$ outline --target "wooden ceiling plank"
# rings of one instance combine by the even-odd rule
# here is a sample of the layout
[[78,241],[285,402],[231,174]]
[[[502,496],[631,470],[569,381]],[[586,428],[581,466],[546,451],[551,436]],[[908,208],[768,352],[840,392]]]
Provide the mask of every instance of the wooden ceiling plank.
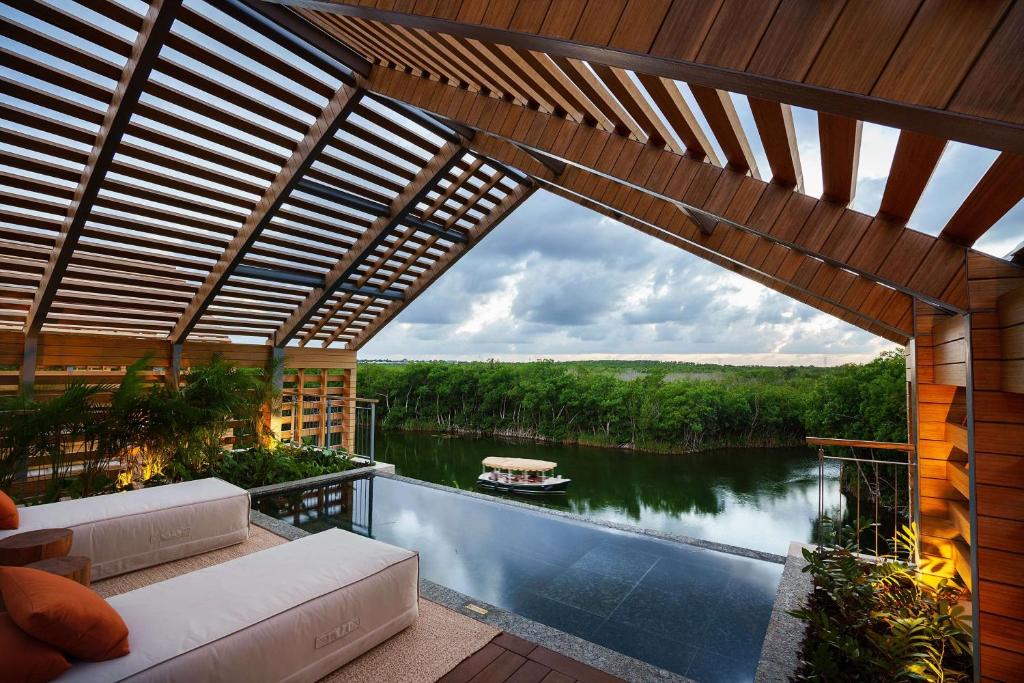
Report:
[[359,31],[350,18],[306,11],[301,8],[296,8],[299,14],[328,34],[341,39],[340,41],[359,50],[362,55],[377,63],[390,68],[403,69],[407,68],[406,64],[397,62],[383,49],[381,45],[370,40],[366,34]]
[[772,182],[803,192],[803,176],[791,108],[787,105],[751,97],[748,102],[772,172]]
[[855,194],[857,181],[862,125],[860,121],[819,111],[818,122],[823,182],[823,198],[843,204],[850,204]]
[[361,90],[343,84],[328,103],[293,152],[255,208],[250,214],[197,292],[193,301],[174,327],[170,336],[171,343],[182,343],[199,321],[206,309],[226,282],[234,269],[243,259],[248,248],[255,243],[263,229],[267,227],[278,208],[286,201],[292,190],[325,146],[329,143],[361,98]]
[[995,161],[951,218],[940,235],[962,246],[971,246],[1024,197],[1024,157],[1004,152]]
[[484,73],[471,62],[467,63],[466,59],[451,43],[432,33],[416,30],[416,34],[427,44],[431,46],[443,59],[468,75],[470,82],[474,84],[479,91],[486,95],[500,98],[502,94]]
[[347,281],[386,238],[396,226],[400,224],[412,209],[426,197],[429,192],[465,152],[463,147],[447,143],[442,149],[416,176],[400,195],[393,200],[389,207],[388,215],[377,218],[371,225],[327,273],[324,286],[314,288],[283,324],[274,333],[272,342],[275,347],[283,347],[302,330],[310,319],[333,294],[337,287]]
[[182,0],[153,0],[121,76],[75,193],[75,197],[69,207],[57,241],[25,321],[24,333],[34,335],[40,330],[66,271],[108,170],[133,113],[180,6]]
[[[1024,20],[1024,5],[1013,3],[977,59],[948,108],[916,105],[904,99],[882,99],[871,94],[871,90],[899,47],[922,1],[860,0],[856,2],[812,2],[787,0],[779,5],[746,68],[732,68],[726,64],[736,56],[730,52],[707,56],[707,64],[696,60],[702,44],[718,13],[720,2],[693,3],[673,1],[652,44],[635,43],[636,52],[614,47],[573,42],[531,19],[525,25],[534,30],[504,29],[472,22],[445,19],[424,8],[394,11],[386,5],[368,6],[364,3],[315,3],[319,13],[364,17],[408,27],[541,52],[557,57],[596,62],[692,84],[928,134],[1024,155],[1024,78],[1015,78],[1024,68],[1020,58],[1020,27]],[[665,9],[662,3],[646,0],[651,16],[657,16]],[[957,12],[957,2],[942,3],[930,2],[950,13]],[[956,50],[966,64],[970,61],[971,50]],[[276,0],[284,4],[310,4],[310,0]]]
[[459,80],[448,76],[444,65],[433,62],[419,50],[400,33],[397,27],[391,25],[374,22],[366,22],[367,31],[373,32],[379,40],[383,39],[389,47],[391,53],[401,60],[403,64],[416,68],[423,72],[427,78],[436,81],[458,86]]
[[1005,0],[978,2],[972,0],[925,0],[898,45],[871,91],[871,95],[885,99],[898,99],[923,106],[946,107],[991,37],[1012,2]]
[[712,132],[721,147],[729,168],[741,172],[749,172],[753,178],[760,178],[757,164],[729,93],[719,90],[691,84],[690,89]]
[[878,213],[896,222],[906,223],[913,213],[946,147],[947,141],[919,133],[903,130],[900,134]]
[[465,53],[473,59],[479,68],[483,69],[487,74],[505,93],[524,106],[541,107],[550,112],[543,99],[538,100],[525,89],[515,76],[507,70],[490,52],[486,44],[472,39],[454,38],[454,40],[462,45]]
[[481,88],[472,77],[462,70],[458,68],[458,64],[442,55],[431,42],[423,39],[420,34],[402,26],[394,25],[390,27],[398,34],[403,37],[410,46],[431,63],[437,65],[444,70],[444,75],[448,78],[449,82],[459,87],[465,87],[471,91],[476,92]]

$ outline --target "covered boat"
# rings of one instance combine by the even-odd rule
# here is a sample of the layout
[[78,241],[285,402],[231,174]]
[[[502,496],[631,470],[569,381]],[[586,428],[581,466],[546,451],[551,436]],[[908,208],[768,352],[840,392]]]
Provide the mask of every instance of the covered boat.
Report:
[[485,471],[478,478],[478,486],[501,491],[532,494],[565,493],[571,480],[556,476],[554,471],[557,466],[556,462],[528,459],[497,457],[487,457],[482,462]]

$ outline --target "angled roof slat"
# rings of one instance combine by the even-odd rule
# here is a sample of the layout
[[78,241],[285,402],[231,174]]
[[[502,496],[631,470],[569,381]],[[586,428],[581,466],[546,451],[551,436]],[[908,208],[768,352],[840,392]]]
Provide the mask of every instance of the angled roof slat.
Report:
[[153,0],[109,106],[70,207],[44,275],[25,321],[25,334],[34,334],[40,329],[76,247],[104,179],[148,79],[151,70],[170,30],[181,0]]
[[298,334],[302,328],[332,294],[337,286],[345,282],[355,272],[366,257],[373,253],[395,227],[400,224],[413,209],[460,158],[465,149],[460,146],[447,143],[442,149],[390,205],[387,214],[378,218],[349,249],[330,270],[326,277],[324,286],[313,289],[282,326],[274,333],[273,346],[282,347]]
[[331,140],[360,99],[361,91],[347,85],[342,85],[328,103],[319,117],[296,147],[292,154],[257,205],[238,232],[197,293],[195,299],[174,327],[171,336],[172,343],[180,343],[196,325],[203,313],[226,282],[233,270],[243,259],[247,250],[269,224],[276,211],[286,200],[288,196],[319,153]]

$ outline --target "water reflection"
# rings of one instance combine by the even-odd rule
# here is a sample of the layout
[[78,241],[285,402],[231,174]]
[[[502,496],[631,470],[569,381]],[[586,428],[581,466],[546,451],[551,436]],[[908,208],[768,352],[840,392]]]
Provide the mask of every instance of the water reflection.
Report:
[[[810,448],[724,449],[699,454],[666,456],[596,448],[512,442],[486,438],[462,438],[428,434],[384,433],[378,438],[378,459],[395,464],[400,475],[470,489],[480,471],[480,461],[487,456],[526,457],[558,461],[560,473],[573,479],[568,495],[530,497],[531,502],[596,518],[783,554],[792,540],[811,541],[815,532],[818,494],[816,453]],[[827,500],[835,501],[839,495],[837,470],[830,468],[825,494]]]

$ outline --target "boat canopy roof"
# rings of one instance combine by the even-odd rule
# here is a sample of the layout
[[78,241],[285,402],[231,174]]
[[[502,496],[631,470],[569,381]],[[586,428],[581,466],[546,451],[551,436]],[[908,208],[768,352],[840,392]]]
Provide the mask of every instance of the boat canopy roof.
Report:
[[554,462],[529,459],[498,457],[487,457],[481,463],[486,467],[506,470],[529,471],[535,471],[540,472],[553,470],[558,464]]

